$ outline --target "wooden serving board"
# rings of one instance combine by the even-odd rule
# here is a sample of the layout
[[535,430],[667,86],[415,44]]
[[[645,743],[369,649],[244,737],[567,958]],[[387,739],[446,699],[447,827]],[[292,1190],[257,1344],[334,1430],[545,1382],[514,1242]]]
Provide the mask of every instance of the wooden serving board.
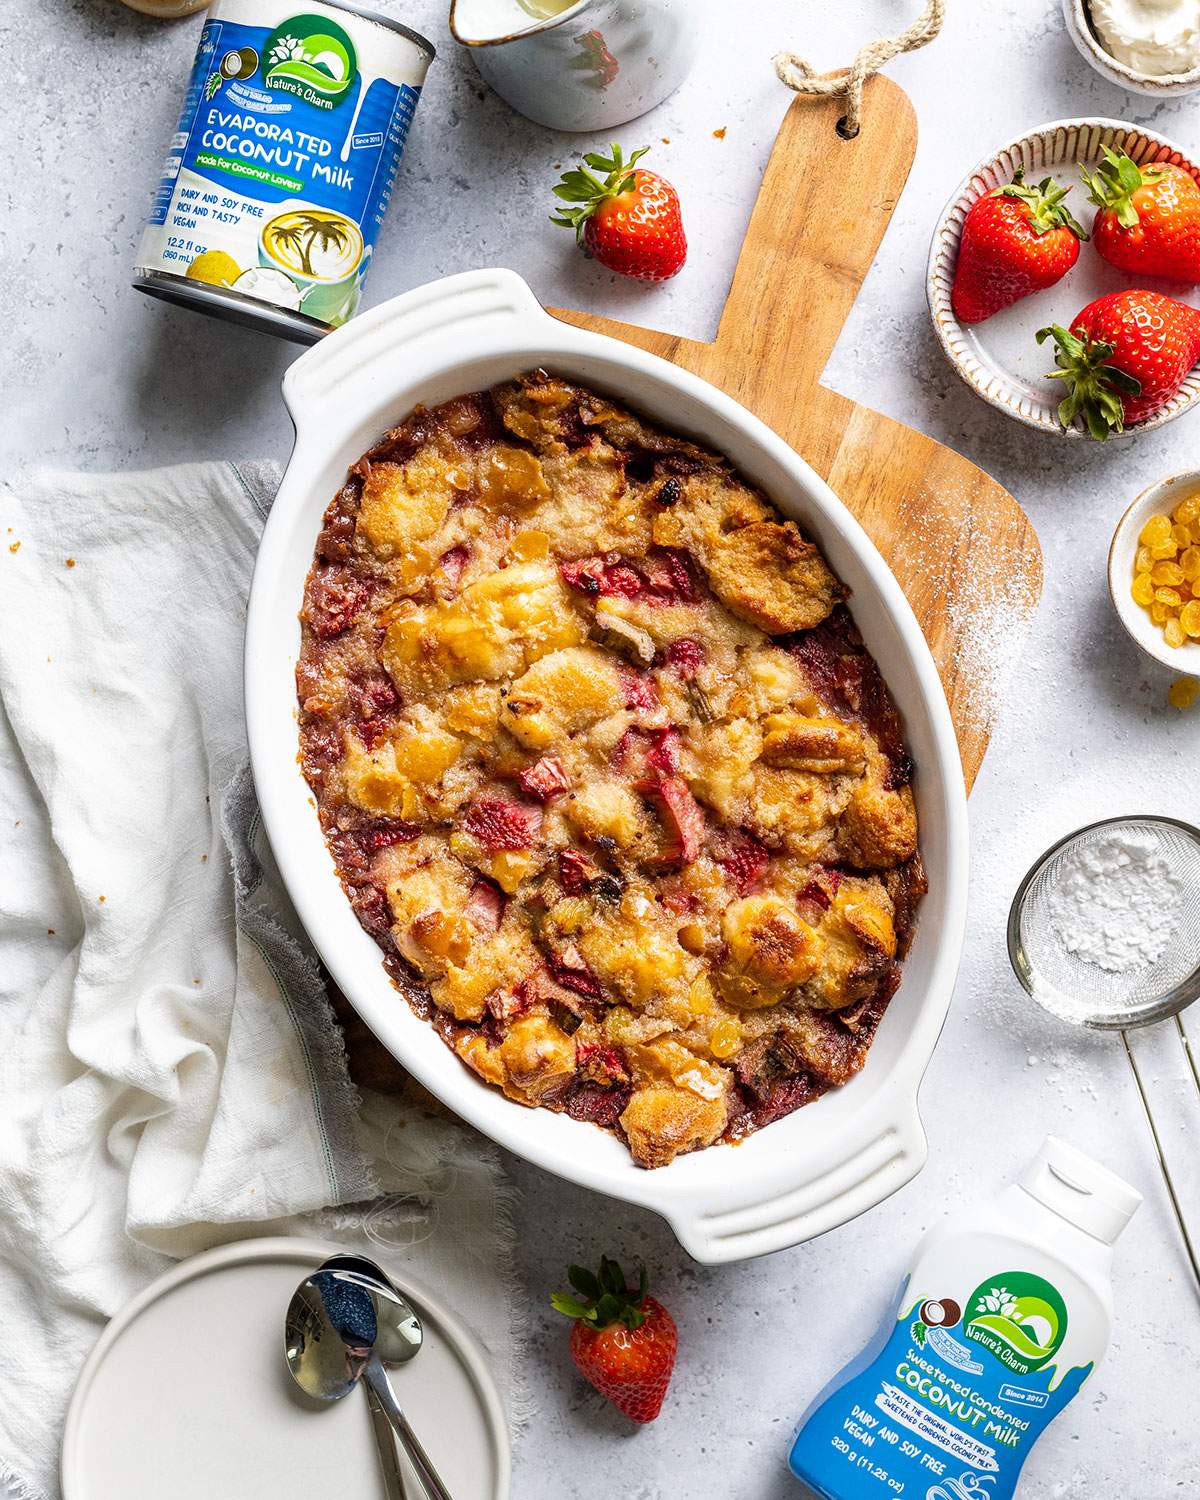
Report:
[[848,142],[835,133],[840,101],[800,98],[789,108],[776,139],[714,343],[704,343],[576,312],[554,310],[569,323],[631,342],[706,379],[746,406],[797,450],[854,513],[892,568],[916,613],[939,668],[957,731],[967,789],[973,784],[988,743],[1006,636],[1031,615],[1041,591],[1041,552],[1033,527],[1012,496],[976,466],[943,445],[822,386],[819,381],[908,178],[916,147],[916,118],[908,97],[894,82],[878,75],[867,82],[860,134]]
[[[906,93],[880,75],[866,84],[861,134],[851,142],[837,136],[838,101],[797,100],[788,111],[772,152],[715,341],[711,345],[582,313],[555,310],[559,318],[640,346],[701,376],[737,399],[781,435],[823,476],[872,537],[913,605],[943,679],[958,737],[968,791],[986,750],[995,702],[995,680],[1005,633],[1033,610],[1041,591],[1041,549],[1027,517],[1007,492],[969,461],[926,436],[824,388],[818,383],[904,187],[916,150],[916,120]],[[331,985],[331,998],[345,1033],[353,1077],[360,1086],[398,1093],[436,1112],[444,1112],[402,1069]]]

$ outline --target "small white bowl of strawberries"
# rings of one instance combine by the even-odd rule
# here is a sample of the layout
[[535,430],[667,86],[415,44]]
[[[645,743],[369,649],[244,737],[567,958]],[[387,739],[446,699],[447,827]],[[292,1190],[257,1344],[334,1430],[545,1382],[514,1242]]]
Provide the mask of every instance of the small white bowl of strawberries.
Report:
[[1032,427],[1072,439],[1106,440],[1158,427],[1186,411],[1200,395],[1200,309],[1189,301],[1200,292],[1200,170],[1178,147],[1151,132],[1118,122],[1077,120],[1048,125],[1005,147],[972,173],[950,201],[933,237],[926,288],[935,329],[953,367],[982,398]]

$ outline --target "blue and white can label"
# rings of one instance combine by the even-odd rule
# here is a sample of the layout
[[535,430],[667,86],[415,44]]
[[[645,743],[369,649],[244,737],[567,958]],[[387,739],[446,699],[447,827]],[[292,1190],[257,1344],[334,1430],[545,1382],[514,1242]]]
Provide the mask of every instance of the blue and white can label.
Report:
[[204,25],[179,123],[165,160],[138,255],[135,284],[145,291],[266,325],[295,337],[312,340],[354,315],[433,48],[414,31],[352,7],[294,0],[216,0]]

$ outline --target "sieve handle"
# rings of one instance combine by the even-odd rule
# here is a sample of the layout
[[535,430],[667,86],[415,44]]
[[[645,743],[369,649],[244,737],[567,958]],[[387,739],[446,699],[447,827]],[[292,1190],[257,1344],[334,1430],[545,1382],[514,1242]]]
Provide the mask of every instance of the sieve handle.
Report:
[[[1122,1028],[1120,1034],[1150,1131],[1156,1155],[1196,1284],[1200,1292],[1200,1263],[1164,1152],[1146,1089],[1126,1030]],[[1200,1079],[1190,1041],[1178,1015],[1175,1020],[1197,1090],[1200,1095]]]

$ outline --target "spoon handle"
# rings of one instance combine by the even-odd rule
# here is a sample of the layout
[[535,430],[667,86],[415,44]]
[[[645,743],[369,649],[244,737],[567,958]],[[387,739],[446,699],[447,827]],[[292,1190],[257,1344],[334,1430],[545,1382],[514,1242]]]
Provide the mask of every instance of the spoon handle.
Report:
[[380,1461],[380,1465],[388,1500],[407,1500],[404,1479],[389,1418],[373,1388],[367,1383],[365,1391],[371,1415],[371,1420]]
[[365,1376],[393,1427],[421,1482],[431,1500],[453,1500],[451,1496],[396,1400],[378,1355],[373,1353],[366,1367]]

